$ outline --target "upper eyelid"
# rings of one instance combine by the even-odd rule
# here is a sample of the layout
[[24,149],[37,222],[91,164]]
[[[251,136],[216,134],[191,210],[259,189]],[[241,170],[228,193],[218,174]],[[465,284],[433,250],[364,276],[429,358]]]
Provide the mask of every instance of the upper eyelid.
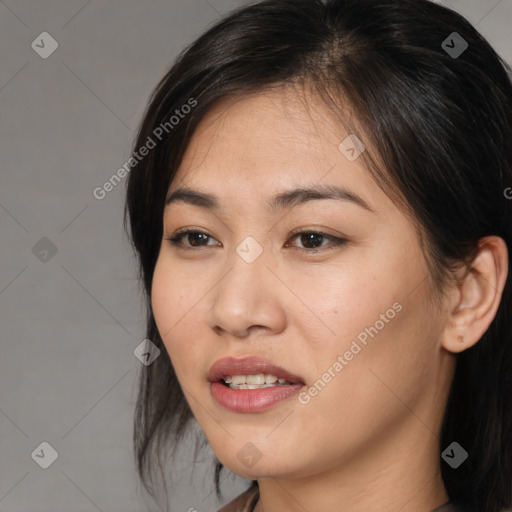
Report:
[[[336,234],[328,233],[329,229],[321,226],[310,226],[312,227],[298,228],[292,230],[289,236],[293,236],[297,234],[304,233],[316,233],[328,236],[342,238],[346,237],[341,233]],[[182,234],[190,233],[191,232],[204,234],[212,238],[216,238],[203,228],[196,227],[192,225],[192,226],[180,228],[173,232],[169,237],[173,237]]]
[[[308,233],[318,234],[326,237],[339,238],[345,238],[340,235],[335,235],[328,233],[320,228],[300,228],[289,233],[289,237],[293,237],[300,234],[310,234]],[[181,235],[194,234],[203,234],[213,239],[218,240],[212,235],[203,229],[197,228],[184,228],[177,231],[167,238],[173,238],[177,237]]]

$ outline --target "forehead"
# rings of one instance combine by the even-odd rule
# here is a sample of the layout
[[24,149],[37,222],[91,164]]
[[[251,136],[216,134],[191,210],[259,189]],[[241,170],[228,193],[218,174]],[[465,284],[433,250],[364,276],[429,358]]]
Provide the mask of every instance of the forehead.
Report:
[[211,161],[217,159],[225,161],[242,157],[244,161],[264,161],[268,159],[289,162],[305,156],[309,159],[318,161],[329,144],[333,150],[345,130],[321,101],[314,95],[305,91],[300,92],[289,87],[280,88],[251,94],[240,98],[221,100],[213,106],[200,122],[188,146],[183,159],[183,167],[190,167],[192,159],[196,165],[205,158]]
[[342,187],[366,197],[369,204],[385,200],[384,194],[375,183],[360,159],[350,161],[340,149],[340,145],[349,135],[346,128],[320,98],[305,91],[301,93],[288,87],[254,94],[241,98],[220,101],[206,114],[197,127],[184,154],[181,164],[169,189],[168,196],[177,189],[186,186],[211,192],[219,197],[252,200],[255,196],[268,198],[286,189],[316,185]]

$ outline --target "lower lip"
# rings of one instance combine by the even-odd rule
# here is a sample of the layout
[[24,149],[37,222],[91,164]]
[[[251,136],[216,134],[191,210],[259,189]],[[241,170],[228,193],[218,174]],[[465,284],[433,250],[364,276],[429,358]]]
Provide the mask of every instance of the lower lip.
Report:
[[231,411],[236,412],[259,412],[267,409],[277,402],[285,399],[297,394],[302,388],[303,384],[297,384],[256,389],[232,389],[219,382],[213,382],[211,385],[211,394],[218,404]]

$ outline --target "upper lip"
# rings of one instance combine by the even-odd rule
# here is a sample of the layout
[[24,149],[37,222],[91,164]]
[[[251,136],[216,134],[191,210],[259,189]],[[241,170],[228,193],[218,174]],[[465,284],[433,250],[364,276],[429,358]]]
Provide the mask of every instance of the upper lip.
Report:
[[218,360],[213,364],[208,373],[208,380],[211,382],[218,382],[228,376],[258,374],[260,373],[273,375],[279,378],[283,378],[293,383],[299,383],[304,384],[302,378],[280,367],[268,360],[256,357],[249,357],[238,359],[231,357],[227,357]]

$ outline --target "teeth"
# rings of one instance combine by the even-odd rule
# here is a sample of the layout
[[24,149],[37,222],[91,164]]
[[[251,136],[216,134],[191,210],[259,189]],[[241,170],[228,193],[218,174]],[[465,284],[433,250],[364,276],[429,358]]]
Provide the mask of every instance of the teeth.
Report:
[[291,384],[291,382],[283,378],[279,378],[273,375],[260,373],[261,374],[243,375],[239,375],[227,376],[223,379],[226,384],[238,384],[236,385],[245,384],[254,385],[273,384],[277,382],[280,384]]
[[270,387],[276,387],[277,384],[260,384],[262,385],[254,384],[229,384],[230,389],[258,389]]
[[264,384],[260,385],[256,384],[231,384],[228,386],[232,389],[257,389],[269,387],[273,387],[276,385],[268,384]]
[[225,383],[229,385],[230,388],[235,389],[257,389],[267,387],[272,387],[276,385],[288,385],[293,383],[283,378],[279,378],[273,375],[259,373],[261,374],[227,376],[223,379]]
[[246,382],[251,385],[256,384],[265,384],[265,375],[261,373],[259,374],[251,375],[247,375],[246,378]]

